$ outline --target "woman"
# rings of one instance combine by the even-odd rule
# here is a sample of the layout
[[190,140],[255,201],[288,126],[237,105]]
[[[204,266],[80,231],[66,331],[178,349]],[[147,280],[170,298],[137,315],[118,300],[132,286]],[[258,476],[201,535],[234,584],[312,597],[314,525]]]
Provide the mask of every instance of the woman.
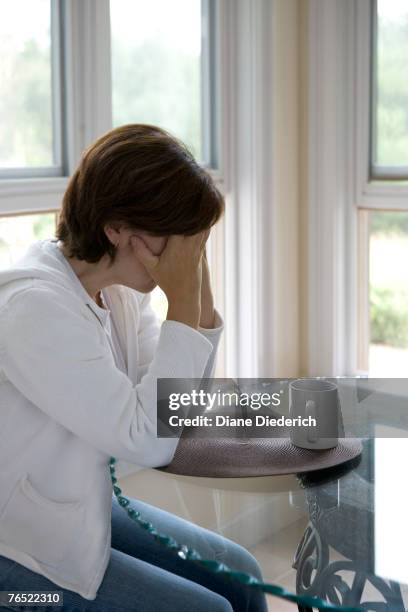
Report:
[[[110,456],[145,467],[159,467],[171,462],[178,440],[156,438],[156,380],[161,377],[199,378],[213,374],[216,349],[224,323],[214,307],[204,246],[211,228],[223,212],[223,200],[208,174],[197,164],[185,146],[160,128],[146,125],[127,125],[105,134],[85,152],[65,194],[55,240],[36,241],[16,266],[0,275],[0,590],[63,591],[64,610],[111,611],[264,610],[263,593],[221,578],[167,550],[128,518],[113,496],[108,466]],[[216,559],[260,578],[257,562],[243,548],[212,533],[134,499],[131,504],[162,531],[199,550],[203,557]],[[165,292],[168,302],[167,318],[160,327],[151,307],[149,294],[157,284]]]

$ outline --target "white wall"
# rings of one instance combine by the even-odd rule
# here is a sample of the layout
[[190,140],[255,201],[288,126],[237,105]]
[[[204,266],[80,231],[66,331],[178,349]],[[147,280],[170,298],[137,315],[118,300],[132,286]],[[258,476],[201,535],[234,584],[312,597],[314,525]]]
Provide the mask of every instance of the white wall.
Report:
[[277,204],[275,238],[277,242],[276,251],[276,259],[273,263],[276,272],[277,284],[275,290],[277,324],[275,328],[276,337],[270,340],[275,343],[276,376],[290,377],[299,375],[299,262],[300,258],[299,237],[303,230],[299,225],[299,71],[298,63],[299,55],[299,18],[300,6],[305,0],[276,0],[273,37],[274,41],[274,102],[275,106],[273,151],[276,161],[274,200]]

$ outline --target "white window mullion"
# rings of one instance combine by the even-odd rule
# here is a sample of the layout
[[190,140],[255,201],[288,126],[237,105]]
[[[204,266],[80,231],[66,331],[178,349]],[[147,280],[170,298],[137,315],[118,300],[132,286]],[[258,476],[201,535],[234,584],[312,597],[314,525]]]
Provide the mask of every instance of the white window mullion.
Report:
[[112,127],[110,29],[109,0],[70,0],[63,3],[64,9],[63,17],[65,37],[66,95],[66,131],[68,138],[68,169],[70,174],[76,166],[83,150],[97,138]]

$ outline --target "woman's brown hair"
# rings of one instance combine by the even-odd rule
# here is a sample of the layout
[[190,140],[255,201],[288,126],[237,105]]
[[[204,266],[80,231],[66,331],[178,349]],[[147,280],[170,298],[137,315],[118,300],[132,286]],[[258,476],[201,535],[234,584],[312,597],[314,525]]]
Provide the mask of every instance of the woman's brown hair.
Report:
[[128,124],[115,129],[102,136],[84,152],[78,167],[70,180],[64,196],[56,233],[56,237],[63,242],[69,256],[95,263],[106,253],[114,260],[116,250],[107,237],[104,230],[106,224],[120,225],[149,232],[153,235],[166,236],[173,234],[191,235],[209,228],[217,222],[224,210],[224,200],[207,171],[197,163],[188,148],[179,140],[166,131],[156,126],[141,124]]

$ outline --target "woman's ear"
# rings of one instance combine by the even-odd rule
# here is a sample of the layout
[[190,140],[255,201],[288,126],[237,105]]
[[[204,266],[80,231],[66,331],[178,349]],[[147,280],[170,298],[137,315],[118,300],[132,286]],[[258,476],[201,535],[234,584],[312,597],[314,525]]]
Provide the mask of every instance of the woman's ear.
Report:
[[106,224],[104,227],[104,231],[110,242],[116,247],[118,247],[120,242],[121,236],[121,226],[115,226],[112,224]]

